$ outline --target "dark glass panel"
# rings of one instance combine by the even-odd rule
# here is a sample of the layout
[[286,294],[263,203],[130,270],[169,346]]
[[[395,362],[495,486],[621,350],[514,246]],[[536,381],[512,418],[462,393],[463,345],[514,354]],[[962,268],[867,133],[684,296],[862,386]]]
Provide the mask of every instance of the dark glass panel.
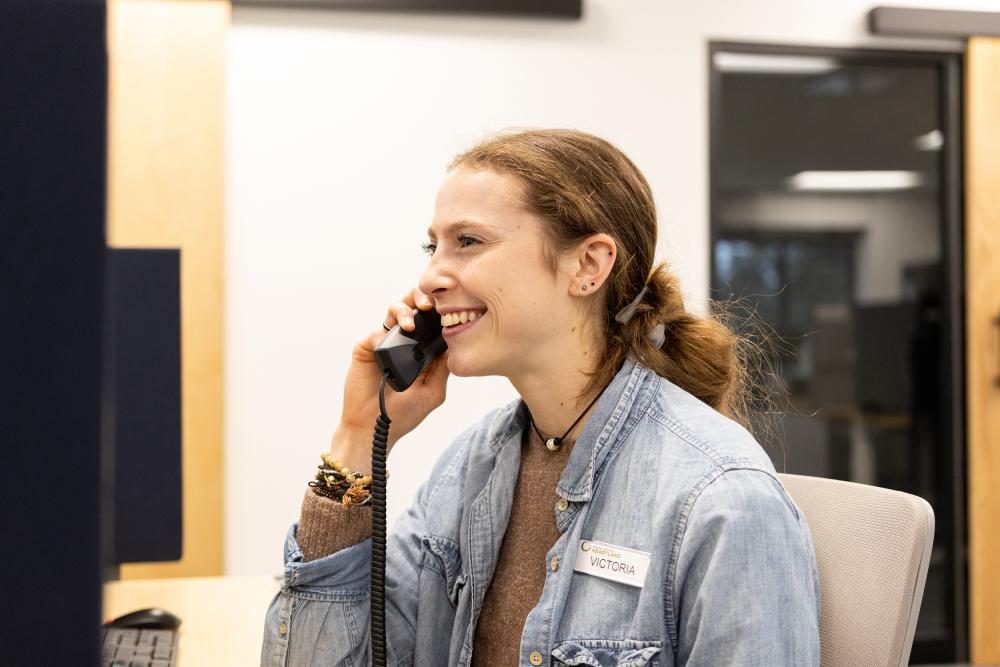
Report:
[[[774,332],[775,373],[788,390],[788,408],[772,427],[757,432],[779,471],[843,479],[906,491],[926,498],[935,509],[938,528],[912,655],[913,663],[954,658],[959,641],[952,590],[956,558],[950,523],[953,499],[949,462],[951,448],[961,446],[949,439],[944,360],[948,358],[942,326],[944,279],[941,157],[944,135],[941,69],[936,63],[896,59],[728,52],[713,52],[712,278],[715,298],[732,302],[736,313],[752,312]],[[745,335],[755,331],[744,322]]]

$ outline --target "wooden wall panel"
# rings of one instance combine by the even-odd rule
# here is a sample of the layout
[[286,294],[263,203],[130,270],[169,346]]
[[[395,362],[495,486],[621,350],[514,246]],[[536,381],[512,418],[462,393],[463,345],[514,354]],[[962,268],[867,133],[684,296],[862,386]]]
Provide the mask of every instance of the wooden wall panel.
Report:
[[224,292],[223,288],[224,178],[224,53],[231,6],[225,0],[108,0],[108,46],[109,56],[108,245],[115,247],[181,247],[183,468],[184,484],[184,558],[176,563],[123,566],[122,578],[216,575],[224,571],[223,370]]
[[1000,328],[996,319],[1000,314],[1000,38],[971,38],[968,49],[966,89],[966,285],[969,535],[970,652],[973,662],[979,664],[1000,664],[1000,386],[995,382],[1000,374]]

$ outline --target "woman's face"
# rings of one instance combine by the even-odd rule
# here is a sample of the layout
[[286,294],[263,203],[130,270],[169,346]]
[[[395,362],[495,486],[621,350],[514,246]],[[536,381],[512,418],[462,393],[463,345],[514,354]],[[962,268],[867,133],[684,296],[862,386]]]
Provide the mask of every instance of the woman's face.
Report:
[[451,324],[446,315],[462,311],[474,313],[477,319],[443,329],[449,349],[449,371],[457,376],[512,375],[540,369],[549,354],[557,353],[576,329],[577,312],[570,291],[572,278],[569,272],[554,276],[546,265],[542,251],[545,238],[542,231],[546,220],[523,205],[520,182],[515,178],[490,171],[458,168],[448,173],[436,199],[434,218],[428,232],[427,250],[432,257],[421,279],[418,288],[430,296],[446,324]]

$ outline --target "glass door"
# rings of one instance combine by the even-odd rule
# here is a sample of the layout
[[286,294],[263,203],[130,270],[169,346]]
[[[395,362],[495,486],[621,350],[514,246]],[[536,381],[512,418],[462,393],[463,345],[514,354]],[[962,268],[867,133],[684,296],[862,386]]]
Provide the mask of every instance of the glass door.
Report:
[[788,405],[760,438],[779,471],[849,480],[908,492],[926,498],[935,510],[937,531],[911,659],[915,663],[948,662],[966,659],[966,618],[961,333],[961,221],[958,214],[959,137],[956,89],[960,82],[958,57],[948,54],[791,48],[715,43],[711,45],[711,192],[713,296],[738,312],[753,312],[771,330],[777,364],[775,374],[788,391]]

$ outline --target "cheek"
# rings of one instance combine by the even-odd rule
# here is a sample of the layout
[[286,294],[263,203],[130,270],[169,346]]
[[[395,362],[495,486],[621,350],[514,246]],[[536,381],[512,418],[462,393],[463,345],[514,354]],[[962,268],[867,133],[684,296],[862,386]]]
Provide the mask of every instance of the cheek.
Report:
[[531,334],[537,335],[538,329],[546,323],[547,319],[544,313],[552,311],[552,305],[544,300],[552,295],[552,277],[542,271],[541,267],[526,266],[524,261],[518,257],[507,257],[502,260],[481,262],[476,267],[477,277],[489,276],[489,281],[482,280],[481,289],[472,288],[489,310],[487,321],[492,334],[507,338],[516,338]]
[[537,290],[528,289],[519,290],[509,287],[497,288],[486,300],[490,316],[488,320],[494,333],[510,336],[516,336],[533,329],[544,319],[538,314],[545,310],[537,300]]

